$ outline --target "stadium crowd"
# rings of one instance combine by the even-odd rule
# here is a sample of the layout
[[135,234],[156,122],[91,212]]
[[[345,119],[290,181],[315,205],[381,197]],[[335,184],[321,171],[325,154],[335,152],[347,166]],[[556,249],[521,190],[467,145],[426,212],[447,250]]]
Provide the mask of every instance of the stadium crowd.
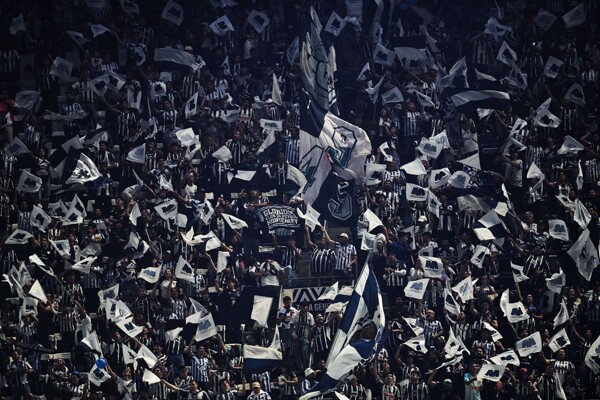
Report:
[[[138,399],[294,400],[316,388],[325,374],[330,346],[344,318],[344,304],[364,265],[375,274],[385,301],[386,336],[375,356],[365,361],[325,397],[346,396],[349,400],[502,399],[578,400],[600,398],[600,274],[597,269],[600,234],[600,133],[598,126],[600,49],[597,1],[418,1],[414,0],[230,1],[63,0],[44,3],[11,0],[1,3],[0,64],[1,163],[0,168],[0,264],[3,275],[0,317],[0,386],[2,399]],[[323,43],[333,46],[334,83],[339,118],[365,130],[369,139],[356,144],[371,149],[354,192],[360,218],[350,226],[314,216],[299,190],[310,172],[303,165],[302,48],[309,6],[313,6],[323,26]],[[271,370],[250,370],[243,346],[260,346],[281,351],[281,361]],[[266,209],[290,207],[298,222],[269,227]],[[470,96],[477,90],[509,93],[509,107]],[[307,287],[321,288],[315,298],[303,299],[295,294]],[[381,48],[396,48],[390,62],[381,61]],[[188,53],[187,66],[173,55]],[[265,309],[256,300],[272,299]],[[463,104],[453,100],[463,92]],[[473,109],[460,106],[478,101]]]

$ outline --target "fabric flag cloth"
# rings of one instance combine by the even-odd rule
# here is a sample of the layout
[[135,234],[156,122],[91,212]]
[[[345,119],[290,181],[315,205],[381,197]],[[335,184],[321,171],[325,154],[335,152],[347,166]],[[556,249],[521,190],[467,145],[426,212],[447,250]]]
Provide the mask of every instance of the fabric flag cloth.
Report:
[[[338,384],[349,376],[351,372],[372,358],[376,353],[385,336],[384,332],[386,324],[382,298],[375,275],[367,264],[365,264],[358,279],[353,293],[347,306],[338,330],[331,346],[331,350],[326,364],[327,372],[322,375],[318,384],[308,393],[300,398],[304,400],[334,391]],[[362,328],[373,325],[377,331],[376,335],[371,338],[364,337],[357,340],[353,340],[357,333],[364,329]]]
[[362,69],[357,79],[358,82],[367,81],[372,83],[372,80],[373,76],[370,67],[368,61]]
[[515,64],[512,69],[507,82],[510,85],[518,88],[524,90],[526,89],[528,85],[527,74],[523,73],[519,67]]
[[[562,328],[562,329],[553,335],[548,344],[548,346],[553,352],[557,352],[558,350],[567,346],[571,344],[567,333],[566,328]],[[563,303],[564,305],[564,300]],[[562,303],[561,306],[562,308]]]
[[578,141],[571,136],[570,135],[566,135],[565,137],[562,145],[557,152],[558,154],[562,155],[570,153],[576,153],[576,152],[585,150],[585,147]]
[[528,313],[528,309],[526,308],[522,302],[518,302],[514,303],[509,303],[506,308],[506,317],[510,323],[517,323],[529,319],[530,317]]
[[41,285],[38,280],[36,280],[29,290],[29,295],[44,303],[47,303],[48,301],[47,297]]
[[124,333],[133,338],[140,334],[143,330],[143,326],[136,326],[133,322],[133,317],[129,317],[129,318],[122,319],[116,322],[116,324]]
[[233,229],[238,230],[236,229],[246,228],[248,227],[247,223],[240,219],[232,215],[222,213],[222,216],[226,223]]
[[95,163],[88,157],[84,154],[80,153],[78,158],[76,159],[74,168],[70,168],[69,164],[70,162],[69,158],[67,159],[65,167],[67,171],[73,170],[71,176],[66,180],[66,184],[79,183],[83,184],[84,183],[94,181],[102,176],[97,167]]
[[330,300],[334,300],[337,295],[339,292],[339,282],[335,282],[333,285],[328,288],[319,296],[318,300],[321,301]]
[[13,18],[12,17],[11,23],[9,28],[11,35],[15,35],[20,31],[26,32],[27,31],[23,15],[21,12],[17,17]]
[[15,101],[15,107],[22,108],[28,110],[32,110],[37,103],[41,92],[33,91],[23,91],[16,94]]
[[279,350],[268,347],[257,346],[245,344],[243,347],[244,367],[244,372],[248,374],[257,374],[272,370],[280,366],[282,362],[282,354]]
[[222,146],[222,147],[213,152],[211,156],[222,162],[226,162],[233,158],[233,157],[230,150],[227,146]]
[[451,292],[446,288],[444,288],[444,309],[455,316],[458,316],[460,313],[460,308],[457,302]]
[[514,281],[518,283],[522,282],[529,279],[529,277],[523,273],[524,268],[525,267],[517,265],[511,262],[511,266],[513,274]]
[[401,170],[405,171],[407,174],[412,175],[420,176],[421,175],[425,175],[427,172],[420,159],[416,159],[408,163],[401,166],[400,169]]
[[36,205],[34,205],[31,212],[30,219],[30,224],[35,227],[36,227],[41,231],[45,232],[48,226],[52,221],[52,219],[43,209]]
[[17,186],[17,190],[23,192],[31,193],[35,193],[39,191],[42,185],[42,179],[30,173],[26,170],[23,170],[19,179]]
[[97,257],[88,257],[72,265],[71,268],[73,270],[79,271],[85,274],[86,274],[90,273],[91,265],[96,261]]
[[488,19],[488,20],[485,26],[485,31],[483,32],[493,35],[496,40],[498,41],[507,33],[513,30],[511,27],[501,24],[496,18],[492,17]]
[[373,62],[377,64],[383,64],[381,65],[391,66],[393,63],[396,55],[393,51],[386,48],[378,43],[375,48],[373,52]]
[[449,331],[449,335],[448,339],[444,348],[446,355],[446,360],[455,356],[455,355],[465,353],[470,354],[470,351],[466,347],[460,337],[456,337],[453,330],[451,328]]
[[497,341],[503,338],[501,334],[490,324],[488,322],[484,322],[483,325],[486,330],[487,328],[489,332],[493,341]]
[[534,22],[541,30],[546,31],[552,26],[557,19],[556,15],[542,8],[540,8],[534,20]]
[[229,18],[225,15],[222,16],[210,24],[209,26],[212,31],[219,36],[224,36],[227,32],[232,31],[234,31],[234,28]]
[[288,61],[288,62],[291,66],[298,57],[300,48],[299,47],[299,37],[296,36],[286,51],[286,57]]
[[476,376],[480,379],[485,379],[489,380],[493,382],[498,382],[503,375],[506,368],[506,365],[496,365],[489,363],[484,363],[481,367]]
[[18,245],[25,244],[34,236],[30,233],[26,231],[18,229],[15,229],[10,236],[6,239],[5,244],[9,245],[11,244]]
[[146,151],[146,147],[145,143],[141,144],[141,145],[134,148],[128,152],[126,159],[128,161],[141,164],[144,164],[146,159],[145,153]]
[[597,249],[590,237],[590,231],[586,228],[580,235],[576,242],[573,245],[567,252],[572,259],[574,260],[581,275],[589,282],[595,269],[598,266],[599,262]]
[[197,92],[187,100],[185,104],[185,115],[186,119],[188,119],[197,114],[198,100],[198,92]]
[[524,338],[520,340],[515,343],[515,347],[518,353],[521,357],[525,357],[531,354],[538,353],[542,351],[542,342],[540,332],[535,332],[535,333]]
[[443,149],[442,146],[426,138],[422,138],[417,148],[421,154],[433,159],[437,158]]
[[254,10],[252,10],[248,16],[247,21],[260,35],[264,30],[270,23],[270,21],[268,17],[265,13]]
[[600,335],[593,343],[587,352],[584,359],[586,365],[596,374],[600,373]]
[[479,152],[478,152],[474,154],[458,161],[460,163],[464,165],[466,165],[478,170],[481,170],[481,166],[480,161]]
[[583,107],[586,105],[584,92],[582,87],[580,83],[575,82],[567,91],[564,96],[565,99],[579,106]]
[[85,337],[83,338],[81,342],[83,343],[98,356],[102,357],[102,350],[100,342],[98,337],[96,331],[93,331]]
[[476,111],[477,108],[489,108],[499,110],[507,110],[511,105],[509,93],[492,90],[483,90],[477,91],[471,90],[467,90],[453,95],[450,97],[455,106],[458,111],[463,112]]
[[111,31],[110,29],[103,25],[99,24],[90,24],[90,28],[92,33],[92,36],[95,38],[105,33],[110,33]]
[[474,290],[473,286],[473,282],[470,276],[469,276],[458,283],[456,286],[452,287],[452,290],[456,292],[461,298],[463,302],[468,302],[466,301],[471,300],[474,298],[473,294]]
[[434,103],[430,97],[417,91],[417,92],[414,93],[417,95],[417,98],[420,103],[422,107],[427,108],[427,107],[436,108],[436,104]]
[[452,186],[459,189],[466,189],[468,186],[471,179],[469,175],[466,172],[462,171],[455,171],[449,178],[447,183],[451,186]]
[[105,382],[110,379],[110,375],[106,370],[102,368],[97,368],[99,367],[95,364],[94,363],[88,375],[89,382],[99,387],[101,386],[103,382]]
[[194,283],[195,281],[194,271],[190,264],[180,255],[175,271],[175,277],[189,282]]
[[424,329],[418,325],[418,321],[417,318],[415,318],[403,317],[407,324],[416,336],[417,336],[421,335],[424,331]]
[[549,227],[549,235],[554,238],[564,241],[569,241],[569,235],[566,223],[564,221],[556,219],[552,219],[548,221]]
[[508,66],[510,66],[514,65],[517,61],[517,55],[515,51],[511,49],[509,45],[504,40],[497,56],[497,60],[502,62],[503,63]]
[[366,209],[363,215],[364,221],[365,219],[368,224],[368,229],[367,227],[368,232],[370,232],[376,228],[380,226],[383,226],[383,223],[379,217],[369,209]]
[[583,1],[578,5],[562,16],[566,28],[569,29],[579,25],[586,21],[586,11],[585,6],[586,2]]
[[184,70],[187,72],[190,68],[197,70],[200,65],[195,60],[193,55],[185,51],[181,50],[166,48],[156,48],[154,52],[154,60],[156,67],[162,70]]
[[520,360],[518,356],[514,350],[509,350],[490,358],[493,363],[499,365],[511,365],[520,366]]
[[451,176],[450,172],[448,168],[444,168],[440,169],[432,170],[429,180],[429,185],[432,189],[436,189],[446,184]]
[[563,63],[563,61],[556,58],[552,56],[549,56],[544,68],[544,75],[550,78],[556,78]]
[[259,326],[263,327],[267,327],[267,322],[269,315],[273,299],[274,298],[256,295],[255,294],[251,317]]
[[159,377],[149,370],[145,368],[142,377],[142,381],[150,385],[159,383],[161,380]]
[[194,337],[196,341],[200,342],[201,341],[214,337],[217,333],[216,325],[213,319],[212,314],[208,313],[208,314],[200,318],[198,322],[198,326]]
[[161,267],[157,267],[149,267],[141,270],[138,276],[139,279],[142,279],[150,283],[155,283],[159,280],[160,276],[160,271]]
[[403,102],[404,100],[403,96],[400,90],[396,87],[395,87],[390,90],[386,92],[381,95],[382,104],[384,105],[388,104],[399,103]]
[[183,22],[184,16],[183,8],[176,1],[170,0],[169,1],[164,8],[161,15],[161,18],[166,20],[178,26]]
[[333,11],[329,18],[324,30],[332,34],[337,38],[345,26],[347,22],[344,18],[340,17],[335,11]]
[[464,78],[464,82],[465,87],[469,88],[467,77],[467,70],[466,57],[463,57],[455,63],[450,70],[448,74],[441,79],[439,84],[440,90],[442,90],[448,87],[454,87],[454,80],[458,77]]
[[60,57],[56,57],[53,62],[51,67],[50,74],[55,76],[60,79],[64,81],[70,81],[73,68],[73,64],[70,62]]
[[27,147],[19,138],[15,136],[15,138],[5,147],[4,152],[5,156],[9,157],[13,156],[17,156],[30,153],[29,149]]
[[281,91],[277,77],[275,73],[273,73],[272,80],[272,91],[271,98],[275,104],[279,105],[280,107],[282,104],[282,98]]
[[364,90],[367,92],[372,103],[376,104],[379,95],[379,91],[384,79],[382,76],[379,81],[374,87],[369,83],[367,88]]
[[560,294],[562,290],[566,283],[566,276],[563,271],[559,267],[559,272],[553,274],[550,278],[546,278],[546,285],[550,291]]
[[82,33],[74,31],[66,31],[66,33],[80,48],[91,41],[85,37]]
[[409,347],[414,350],[424,354],[428,352],[428,350],[425,344],[425,340],[424,335],[421,334],[414,338],[408,340],[408,341],[404,342],[404,345]]
[[406,183],[406,197],[407,201],[414,201],[418,202],[427,201],[428,189],[417,185],[416,184]]
[[408,283],[404,289],[405,296],[407,297],[414,298],[419,300],[422,299],[427,288],[429,283],[430,278],[421,279],[412,281]]

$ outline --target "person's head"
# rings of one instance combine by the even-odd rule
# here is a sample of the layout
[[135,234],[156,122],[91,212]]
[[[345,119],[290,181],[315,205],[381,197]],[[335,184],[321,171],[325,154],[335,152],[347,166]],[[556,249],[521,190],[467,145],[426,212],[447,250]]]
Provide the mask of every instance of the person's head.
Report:
[[291,306],[292,301],[290,297],[289,296],[285,296],[283,299],[283,303],[285,308],[290,308]]
[[480,365],[477,363],[472,363],[470,367],[470,370],[472,374],[476,374],[479,370],[480,369]]
[[221,393],[226,393],[230,390],[229,385],[229,381],[228,383],[227,379],[224,378],[219,381],[219,387],[221,391]]
[[80,373],[77,371],[72,371],[70,376],[71,382],[73,385],[77,385],[80,383],[81,377]]
[[385,375],[385,381],[386,385],[392,385],[394,381],[394,374],[390,372]]
[[561,348],[557,351],[556,356],[558,360],[563,361],[566,359],[566,354],[565,350]]
[[549,364],[550,365],[547,365],[544,371],[544,375],[547,377],[553,377],[554,375],[554,369],[553,365]]
[[307,313],[309,309],[309,305],[308,302],[304,301],[303,301],[301,302],[300,303],[300,311],[303,313]]
[[253,382],[251,388],[252,388],[252,392],[256,394],[260,393],[261,389],[260,383],[258,382]]
[[432,321],[435,320],[436,313],[435,312],[433,309],[428,309],[426,313],[426,317],[428,321]]
[[411,372],[410,379],[413,382],[418,382],[420,379],[420,372],[418,370],[414,370]]
[[339,241],[342,245],[347,245],[349,241],[349,237],[347,233],[342,233],[338,235]]

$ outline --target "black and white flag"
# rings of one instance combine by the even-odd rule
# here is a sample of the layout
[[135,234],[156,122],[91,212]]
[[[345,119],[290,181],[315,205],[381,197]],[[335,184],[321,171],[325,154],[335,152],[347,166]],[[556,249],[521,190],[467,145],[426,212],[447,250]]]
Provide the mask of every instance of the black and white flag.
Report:
[[223,36],[228,33],[226,32],[234,31],[234,28],[231,22],[226,15],[224,15],[213,22],[209,25],[210,29],[216,34],[219,36]]
[[564,300],[561,303],[559,310],[553,321],[553,326],[554,328],[567,322],[570,318],[569,312],[565,303]]
[[19,179],[17,186],[17,190],[23,192],[31,193],[35,193],[39,191],[42,185],[42,179],[30,173],[26,170],[23,170]]
[[248,22],[260,35],[264,30],[270,23],[270,21],[268,17],[265,13],[254,10],[252,10],[249,15],[247,19]]
[[344,28],[347,22],[344,18],[340,17],[334,10],[329,18],[327,23],[324,29],[325,31],[330,33],[337,37],[341,32]]
[[568,251],[569,256],[574,260],[581,275],[589,282],[595,269],[598,266],[599,262],[597,249],[590,237],[590,230],[585,229],[578,239]]
[[579,225],[582,229],[586,229],[589,224],[591,220],[591,215],[587,209],[579,199],[575,199],[575,206],[573,218]]
[[450,170],[447,168],[432,170],[429,179],[429,186],[433,189],[435,189],[445,185],[448,181],[451,176]]
[[41,92],[33,91],[23,91],[16,94],[15,101],[15,107],[22,108],[28,110],[33,110],[37,103]]
[[544,68],[544,75],[550,78],[556,78],[558,74],[563,63],[563,61],[556,58],[552,56],[549,56]]
[[12,245],[10,244],[17,245],[25,244],[34,236],[30,233],[26,231],[18,229],[16,229],[6,240],[4,243],[8,245]]
[[396,87],[395,87],[381,95],[382,104],[384,105],[392,103],[400,103],[404,101],[404,99],[400,90]]
[[596,374],[600,373],[600,335],[593,343],[587,352],[584,359],[586,365]]
[[372,78],[373,78],[370,67],[368,61],[362,69],[357,79],[358,82],[366,81],[371,83],[372,85]]
[[564,22],[567,29],[577,26],[585,22],[586,18],[586,11],[585,6],[586,2],[583,1],[578,5],[562,16]]
[[474,291],[473,282],[470,276],[459,282],[456,286],[452,287],[452,290],[457,293],[464,303],[474,298]]
[[559,267],[559,272],[554,274],[549,278],[545,278],[547,288],[551,291],[555,293],[560,294],[562,290],[566,283],[566,276],[564,272]]
[[528,280],[529,278],[528,276],[524,274],[524,268],[525,267],[514,264],[511,260],[511,263],[510,263],[513,274],[514,281],[518,283],[521,282]]
[[442,146],[426,138],[422,138],[417,148],[418,151],[422,154],[430,158],[435,159],[439,156],[443,148]]
[[35,227],[36,227],[41,231],[46,232],[46,229],[52,220],[52,219],[43,209],[36,205],[34,205],[31,212],[30,220],[30,224]]
[[434,103],[430,97],[417,91],[415,93],[419,102],[423,108],[428,108],[428,107],[432,108],[436,108],[436,104]]
[[[490,358],[493,363],[499,365],[511,365],[520,366],[520,360],[518,356],[514,350],[509,350]],[[495,341],[497,339],[491,339]]]
[[92,36],[95,38],[105,33],[111,33],[111,30],[105,26],[100,24],[90,24],[90,28],[92,33]]
[[70,82],[72,80],[71,76],[73,68],[73,64],[70,62],[60,57],[56,57],[54,60],[50,70],[50,74],[64,81]]
[[430,280],[428,277],[424,279],[415,280],[409,282],[404,289],[404,293],[406,297],[413,298],[418,300],[422,299],[426,290]]
[[528,83],[527,74],[523,73],[519,67],[515,64],[514,64],[510,73],[508,81],[507,81],[509,85],[516,87],[522,90],[526,90]]
[[66,180],[65,184],[79,183],[83,184],[84,183],[94,181],[102,176],[94,162],[88,157],[84,153],[79,153],[79,158],[76,160],[76,164],[72,170],[73,171],[70,177]]
[[30,153],[30,152],[26,145],[16,136],[15,136],[13,140],[7,145],[4,150],[4,154],[6,157],[17,156]]
[[12,17],[11,23],[9,28],[11,35],[15,35],[20,31],[26,32],[26,27],[23,15],[21,12],[17,17],[13,18]]
[[566,135],[563,142],[562,146],[558,149],[557,153],[561,155],[564,155],[570,153],[577,153],[577,152],[585,150],[585,147],[578,141],[571,136],[570,135]]
[[407,201],[414,201],[419,202],[426,201],[428,192],[428,189],[415,184],[406,183],[406,197]]
[[536,111],[533,124],[534,126],[549,127],[555,128],[559,126],[561,122],[560,118],[551,113],[549,110],[552,99],[551,96],[539,106]]
[[569,241],[569,235],[566,223],[562,220],[556,219],[552,219],[548,221],[549,227],[549,235],[554,238],[567,242]]
[[497,56],[497,60],[503,63],[508,66],[513,66],[518,60],[516,52],[510,48],[511,47],[504,40],[501,46]]
[[391,66],[393,64],[395,57],[394,51],[388,49],[380,44],[377,44],[373,52],[373,62],[379,64],[387,66]]
[[85,37],[82,33],[74,31],[66,31],[66,33],[80,48],[91,41]]
[[[190,68],[197,70],[200,65],[195,61],[194,56],[186,51],[168,48],[156,48],[154,54],[155,69],[164,70],[182,70],[189,71]],[[164,91],[164,87],[157,87],[160,91]]]
[[175,270],[175,274],[176,278],[184,280],[193,283],[195,282],[195,277],[194,270],[188,262],[181,256],[180,256]]
[[548,343],[548,347],[555,353],[559,350],[571,344],[565,328],[564,327],[555,334],[554,334]]
[[424,277],[430,278],[441,279],[443,272],[443,262],[441,258],[435,257],[423,256],[419,256],[419,259],[424,272]]
[[493,382],[498,382],[502,377],[506,368],[506,365],[497,365],[489,363],[484,363],[481,367],[477,374],[477,377],[482,380],[484,379],[489,380]]
[[450,97],[457,110],[463,112],[471,110],[475,110],[478,108],[487,108],[501,110],[507,110],[511,105],[509,93],[505,92],[490,90],[484,90],[476,91],[468,90],[466,91],[460,92]]
[[564,98],[569,101],[579,106],[583,107],[586,105],[584,93],[583,88],[579,83],[575,82],[568,90],[565,94]]
[[182,7],[176,1],[170,0],[169,1],[164,8],[161,15],[161,18],[166,20],[178,26],[180,26],[184,19],[184,12]]
[[105,74],[107,78],[107,87],[112,90],[117,92],[121,90],[125,84],[126,82],[125,78],[113,71],[107,71]]
[[288,61],[288,62],[291,66],[298,57],[300,51],[299,44],[299,37],[296,36],[286,51],[286,57]]
[[541,337],[540,332],[535,332],[534,334],[530,335],[525,338],[520,340],[515,343],[515,347],[518,353],[521,357],[525,357],[531,354],[538,353],[542,351],[542,341]]
[[198,92],[197,92],[193,95],[186,101],[185,106],[185,115],[186,119],[188,119],[197,114],[198,104]]
[[107,92],[109,88],[108,86],[109,80],[108,76],[105,73],[89,81],[88,84],[96,95],[100,97],[104,97]]
[[541,30],[546,31],[553,25],[557,18],[554,14],[542,8],[540,8],[534,22]]

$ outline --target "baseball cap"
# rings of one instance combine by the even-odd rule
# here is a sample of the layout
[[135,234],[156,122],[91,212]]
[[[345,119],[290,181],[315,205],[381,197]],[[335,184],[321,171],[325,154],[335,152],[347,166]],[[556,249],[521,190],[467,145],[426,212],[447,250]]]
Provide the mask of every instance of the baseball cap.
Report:
[[312,368],[308,367],[310,368],[306,368],[304,372],[305,377],[308,377],[310,375],[315,373],[315,372]]
[[254,388],[260,388],[260,384],[258,382],[254,382],[251,387]]
[[337,236],[340,237],[349,238],[348,234],[346,233],[342,233]]
[[184,50],[187,51],[193,51],[193,47],[191,46],[185,46]]

